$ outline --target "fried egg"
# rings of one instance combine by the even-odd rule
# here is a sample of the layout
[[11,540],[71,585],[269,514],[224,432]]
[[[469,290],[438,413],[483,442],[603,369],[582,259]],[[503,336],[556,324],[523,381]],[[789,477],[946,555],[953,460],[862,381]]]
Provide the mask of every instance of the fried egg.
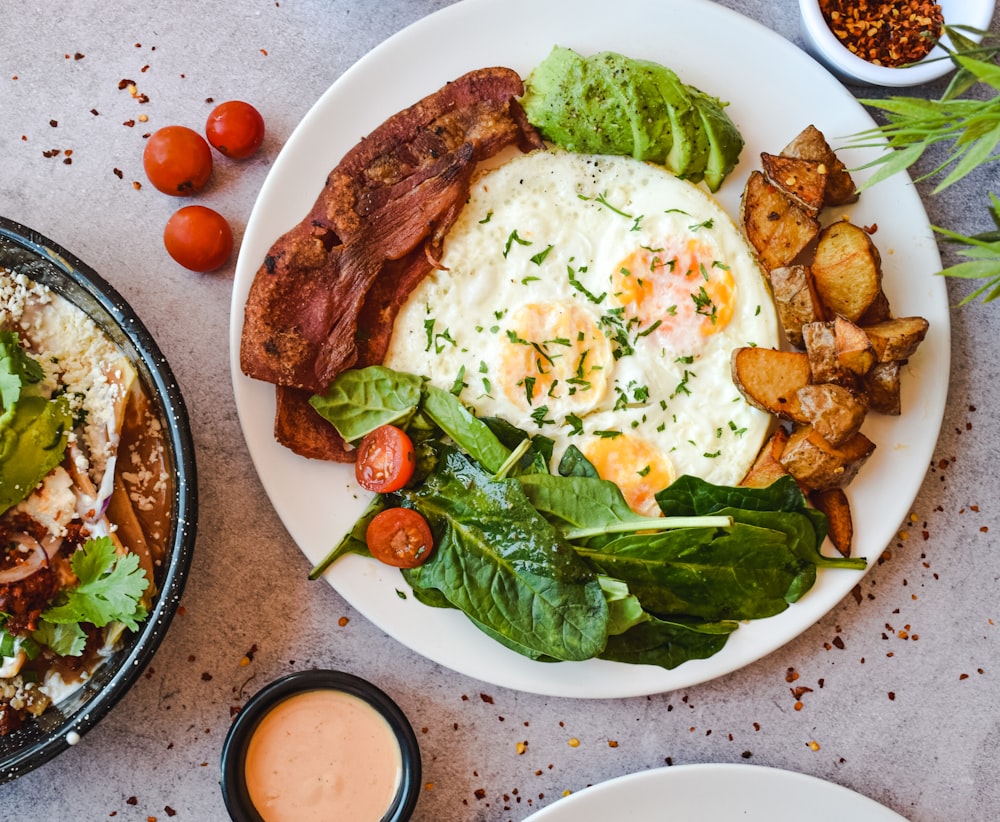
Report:
[[479,416],[494,416],[554,441],[554,462],[572,443],[590,460],[601,476],[618,484],[631,507],[640,513],[656,513],[654,494],[685,473],[725,486],[740,482],[769,432],[770,417],[745,402],[731,381],[730,355],[735,346],[778,346],[779,334],[773,300],[757,262],[731,218],[704,190],[659,167],[627,157],[587,155],[551,150],[521,155],[476,178],[468,202],[446,239],[441,265],[416,288],[397,316],[385,365],[424,376],[442,388],[454,390]]

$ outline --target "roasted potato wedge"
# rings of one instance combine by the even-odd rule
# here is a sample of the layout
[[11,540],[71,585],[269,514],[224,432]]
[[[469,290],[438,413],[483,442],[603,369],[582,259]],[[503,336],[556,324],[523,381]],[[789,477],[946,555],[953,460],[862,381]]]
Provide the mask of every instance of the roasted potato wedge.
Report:
[[803,416],[824,439],[832,445],[839,446],[846,442],[860,430],[867,413],[867,404],[852,391],[842,386],[831,383],[805,385],[797,390],[797,397]]
[[733,382],[749,403],[755,407],[782,418],[801,422],[805,422],[797,397],[797,390],[811,381],[811,371],[808,357],[805,353],[756,347],[743,347],[732,350],[731,369]]
[[780,459],[789,435],[786,428],[778,426],[762,448],[755,461],[739,485],[746,487],[767,487],[780,478],[789,474],[781,464]]
[[811,124],[791,141],[781,152],[783,156],[815,161],[826,165],[826,185],[824,197],[824,205],[841,205],[856,202],[859,196],[853,180],[844,163],[838,158],[821,131]]
[[870,409],[886,415],[897,416],[901,413],[901,362],[896,361],[877,363],[862,378],[862,388]]
[[820,222],[799,207],[777,187],[768,181],[761,171],[756,170],[750,174],[744,189],[741,205],[741,216],[747,238],[756,250],[761,264],[769,271],[775,268],[792,264],[796,259],[820,234]]
[[797,347],[803,347],[802,326],[807,323],[823,321],[822,307],[815,289],[811,272],[808,266],[802,265],[781,266],[769,272],[769,278],[779,318],[789,343]]
[[862,328],[843,317],[838,316],[833,319],[834,342],[836,359],[840,366],[857,375],[862,375],[868,372],[874,365],[877,359],[875,349],[870,338]]
[[881,322],[888,319],[892,316],[889,301],[884,291],[880,289],[878,294],[872,304],[867,308],[862,316],[858,318],[857,324],[862,327]]
[[922,317],[903,317],[889,319],[863,328],[864,332],[868,337],[879,362],[884,362],[904,360],[913,355],[926,335],[929,327],[928,321]]
[[851,556],[854,531],[852,511],[848,497],[842,488],[832,488],[827,490],[811,492],[808,496],[809,500],[813,507],[825,514],[828,521],[828,536],[835,549],[843,556]]
[[813,217],[817,216],[824,206],[827,174],[827,166],[824,162],[796,157],[790,157],[762,152],[761,157],[762,168],[769,181],[780,189],[795,203]]
[[855,381],[853,373],[842,366],[837,357],[835,329],[833,320],[825,322],[809,323],[802,326],[803,342],[811,369],[812,383],[834,383],[853,387]]
[[833,488],[842,488],[850,483],[875,449],[875,444],[859,431],[840,446],[832,446],[811,425],[799,425],[792,431],[780,459],[785,469],[803,485],[813,490],[821,491]]
[[845,220],[840,220],[824,228],[820,234],[812,267],[816,289],[825,308],[832,314],[838,314],[853,322],[859,320],[876,300],[882,291],[881,255],[865,230]]

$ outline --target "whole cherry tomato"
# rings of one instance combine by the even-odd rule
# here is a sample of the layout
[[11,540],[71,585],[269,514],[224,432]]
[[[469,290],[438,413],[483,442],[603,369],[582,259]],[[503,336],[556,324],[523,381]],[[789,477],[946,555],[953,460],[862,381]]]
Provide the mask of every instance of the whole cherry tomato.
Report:
[[233,251],[233,237],[231,229],[226,219],[216,211],[201,205],[192,205],[181,208],[168,220],[164,232],[164,243],[170,256],[181,265],[193,271],[204,272],[215,270],[226,263]]
[[366,540],[368,548],[373,557],[388,565],[403,568],[415,568],[428,560],[433,550],[433,539],[428,522],[423,515],[413,509],[400,507],[383,510],[374,516],[366,529]]
[[155,188],[166,194],[174,196],[189,196],[203,189],[210,177],[213,163],[210,147],[204,138],[195,131],[185,126],[173,125],[159,129],[147,141],[143,154],[143,164],[146,175]]
[[255,107],[243,101],[235,100],[222,103],[213,109],[208,118],[206,125],[206,135],[210,144],[225,156],[234,159],[244,159],[253,155],[259,148],[263,141],[265,133],[264,119]]
[[372,431],[363,438],[358,448],[355,470],[358,483],[365,489],[381,493],[385,493],[398,490],[404,486],[412,476],[415,468],[414,446],[409,436],[399,427],[389,424],[380,426]]

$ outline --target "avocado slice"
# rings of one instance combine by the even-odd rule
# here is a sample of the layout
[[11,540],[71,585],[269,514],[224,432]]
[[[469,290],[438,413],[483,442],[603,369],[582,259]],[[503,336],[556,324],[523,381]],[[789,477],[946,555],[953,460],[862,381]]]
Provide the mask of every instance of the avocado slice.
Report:
[[[632,134],[632,145],[630,153],[635,159],[664,163],[672,143],[672,130],[666,107],[659,92],[655,76],[646,65],[615,52],[602,52],[589,59],[605,73],[609,85],[619,91],[620,105],[623,119],[630,125]],[[602,111],[601,116],[605,118],[612,116],[612,111]]]
[[4,414],[5,424],[0,430],[0,514],[26,498],[46,475],[62,461],[73,421],[67,398],[60,397],[50,400],[37,396],[22,396],[14,407]]
[[724,111],[724,105],[718,99],[695,89],[694,100],[702,122],[702,128],[708,139],[709,147],[704,179],[706,184],[712,192],[717,191],[724,180],[737,164],[744,142],[739,131]]
[[0,332],[0,514],[27,497],[40,481],[62,460],[73,421],[68,398],[61,396],[51,400],[32,392],[44,376],[41,366],[23,350],[17,335],[11,332]]

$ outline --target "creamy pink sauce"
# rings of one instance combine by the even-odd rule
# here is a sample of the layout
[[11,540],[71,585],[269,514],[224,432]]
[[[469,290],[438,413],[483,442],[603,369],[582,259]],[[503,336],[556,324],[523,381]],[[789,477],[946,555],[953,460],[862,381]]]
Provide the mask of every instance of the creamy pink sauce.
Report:
[[355,822],[380,822],[395,796],[402,771],[402,758],[399,745],[388,722],[363,699],[339,691],[318,689],[291,696],[278,704],[263,717],[250,740],[245,763],[245,773],[250,798],[265,822],[318,822],[331,819],[351,820]]

